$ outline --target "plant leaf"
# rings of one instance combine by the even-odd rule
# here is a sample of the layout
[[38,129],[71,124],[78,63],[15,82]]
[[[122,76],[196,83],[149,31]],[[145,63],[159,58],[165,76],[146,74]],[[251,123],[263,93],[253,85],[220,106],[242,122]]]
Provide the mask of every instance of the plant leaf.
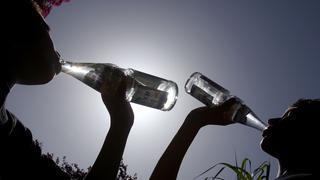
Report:
[[222,167],[218,172],[213,178],[213,179],[217,179],[217,177],[225,168],[226,167]]
[[195,177],[192,179],[194,180],[206,173],[214,168],[218,165],[220,164],[216,164],[206,170]]
[[267,180],[269,179],[270,171],[270,163],[266,161],[262,163],[259,167],[254,170],[254,172],[253,177],[257,176],[257,180],[258,178],[259,180],[265,178]]
[[218,163],[225,166],[229,168],[234,171],[237,175],[238,180],[239,179],[246,180],[252,180],[251,174],[249,173],[245,170],[238,167],[236,167],[230,164],[226,163]]
[[251,175],[251,161],[247,158],[245,158],[242,162],[241,167],[242,169],[247,171],[247,166],[246,166],[248,162],[249,164],[249,171]]

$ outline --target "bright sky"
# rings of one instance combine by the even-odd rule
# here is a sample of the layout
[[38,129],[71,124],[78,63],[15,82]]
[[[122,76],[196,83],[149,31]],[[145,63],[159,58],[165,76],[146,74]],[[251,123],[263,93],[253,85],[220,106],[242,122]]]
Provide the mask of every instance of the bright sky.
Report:
[[[125,68],[132,68],[175,81],[179,87],[179,97],[176,105],[169,113],[133,104],[135,115],[135,122],[129,137],[124,156],[124,160],[131,174],[136,172],[139,179],[148,179],[159,158],[182,123],[189,111],[202,105],[184,92],[185,81],[195,71],[201,72],[241,98],[266,122],[268,118],[280,116],[288,106],[299,98],[319,98],[320,56],[320,3],[316,1],[300,1],[296,0],[278,1],[254,1],[176,0],[89,0],[73,0],[53,10],[47,18],[56,48],[64,58],[71,61],[113,63]],[[52,152],[61,157],[65,155],[68,161],[77,163],[84,169],[93,163],[101,147],[109,126],[109,116],[97,92],[71,77],[60,73],[50,84],[39,86],[16,86],[8,99],[7,105],[44,145],[44,151]],[[275,176],[277,164],[275,160],[260,150],[259,145],[262,133],[239,124],[227,127],[209,126],[202,129],[191,146],[181,166],[178,179],[191,179],[214,164],[220,162],[234,162],[236,152],[239,159],[250,158],[255,166],[266,160],[270,160],[272,164],[272,177]],[[234,178],[229,172],[225,174],[226,179]]]

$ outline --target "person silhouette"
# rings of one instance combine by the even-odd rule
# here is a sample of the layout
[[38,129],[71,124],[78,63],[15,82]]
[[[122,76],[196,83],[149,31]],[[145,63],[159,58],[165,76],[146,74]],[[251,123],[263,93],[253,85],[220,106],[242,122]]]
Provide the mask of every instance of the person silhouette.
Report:
[[[288,108],[283,116],[279,118],[273,118],[268,121],[269,126],[264,131],[262,136],[261,147],[265,152],[277,159],[279,163],[278,180],[295,179],[313,179],[313,172],[312,168],[315,155],[314,151],[315,145],[313,128],[314,128],[316,121],[320,119],[320,99],[300,99]],[[208,125],[221,125],[223,126],[235,123],[232,120],[241,105],[240,101],[235,98],[231,98],[221,105],[212,107],[201,107],[191,111],[158,162],[150,178],[152,180],[158,180],[163,179],[172,180],[177,178],[179,168],[186,153],[193,140],[201,128]]]
[[[43,18],[49,13],[52,6],[60,4],[63,0],[11,0],[2,2],[2,6],[11,10],[10,12],[6,11],[1,11],[2,22],[2,41],[3,45],[1,49],[2,59],[0,69],[0,174],[0,180],[25,179],[57,179],[62,180],[67,179],[71,179],[70,175],[60,169],[60,168],[53,160],[42,154],[39,144],[33,140],[31,131],[22,124],[5,106],[6,98],[15,84],[34,85],[44,84],[50,82],[61,69],[59,61],[59,57],[54,48],[54,46],[49,34],[50,29]],[[126,85],[128,80],[123,72],[116,72],[114,80],[118,82],[116,85],[104,87],[101,92],[101,96],[110,116],[110,127],[100,152],[90,171],[84,179],[88,180],[111,179],[116,179],[120,162],[123,154],[127,138],[134,121],[134,115],[130,103],[125,100]],[[104,83],[112,84],[106,80]]]

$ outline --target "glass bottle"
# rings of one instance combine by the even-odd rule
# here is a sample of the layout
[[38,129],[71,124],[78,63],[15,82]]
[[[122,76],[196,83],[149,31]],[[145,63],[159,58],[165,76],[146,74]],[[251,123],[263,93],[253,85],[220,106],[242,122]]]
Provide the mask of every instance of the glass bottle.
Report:
[[[186,92],[208,106],[215,106],[221,104],[230,98],[235,96],[230,95],[229,91],[200,73],[195,71],[190,77],[185,84],[185,88]],[[259,119],[256,114],[253,113],[251,109],[242,102],[241,103],[242,105],[236,114],[233,120],[236,122],[243,124],[261,131],[263,131],[266,127],[265,123]]]
[[119,68],[119,67],[113,64],[107,63],[77,63],[61,60],[60,62],[62,66],[62,72],[68,74],[81,81],[92,88],[100,92],[101,87],[103,84],[103,79],[114,76],[114,72],[117,70],[124,72],[126,78],[132,78],[131,84],[127,84],[126,96],[126,100],[135,103],[164,111],[168,111],[172,109],[176,102],[178,94],[178,89],[177,84],[171,81],[138,71],[130,68],[128,69]]

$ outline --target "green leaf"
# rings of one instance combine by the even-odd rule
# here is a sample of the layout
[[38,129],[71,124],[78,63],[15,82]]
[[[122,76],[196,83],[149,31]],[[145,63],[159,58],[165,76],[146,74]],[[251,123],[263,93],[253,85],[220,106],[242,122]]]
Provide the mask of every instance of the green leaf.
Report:
[[258,168],[254,170],[253,177],[256,177],[257,175],[257,179],[261,180],[264,179],[268,180],[269,179],[270,171],[270,163],[266,161],[262,163]]
[[[245,158],[242,162],[240,168],[238,165],[237,158],[234,159],[236,160],[235,164],[235,166],[231,164],[227,163],[219,163],[214,165],[205,171],[194,178],[192,179],[195,179],[201,176],[218,166],[218,165],[223,166],[214,177],[206,177],[205,180],[209,180],[211,179],[215,180],[219,179],[219,180],[224,178],[217,177],[221,174],[221,173],[226,167],[231,170],[236,174],[238,180],[254,180],[252,179],[261,180],[269,180],[270,172],[270,162],[266,161],[263,162],[258,168],[254,169],[253,174],[252,171],[252,166],[251,161],[249,158]],[[236,153],[235,156],[236,157]]]
[[235,159],[236,167],[240,167],[238,165],[237,159],[237,155],[235,151]]
[[196,179],[209,171],[214,168],[218,165],[220,164],[216,164],[206,170],[200,174],[193,178],[193,180]]
[[259,167],[254,170],[253,176],[254,178],[257,174],[259,178],[261,176],[266,172],[264,171],[267,171],[270,165],[269,166],[268,161],[267,163],[266,161],[262,163]]
[[222,167],[218,172],[213,178],[213,179],[217,179],[217,177],[225,168],[226,167]]
[[249,163],[249,171],[251,175],[251,161],[247,158],[246,158],[242,161],[241,168],[244,170],[248,170],[246,169],[247,165],[246,167],[247,163]]
[[225,166],[232,170],[237,174],[237,178],[243,180],[252,180],[251,174],[249,173],[245,170],[241,168],[233,166],[233,165],[226,163],[218,163]]

